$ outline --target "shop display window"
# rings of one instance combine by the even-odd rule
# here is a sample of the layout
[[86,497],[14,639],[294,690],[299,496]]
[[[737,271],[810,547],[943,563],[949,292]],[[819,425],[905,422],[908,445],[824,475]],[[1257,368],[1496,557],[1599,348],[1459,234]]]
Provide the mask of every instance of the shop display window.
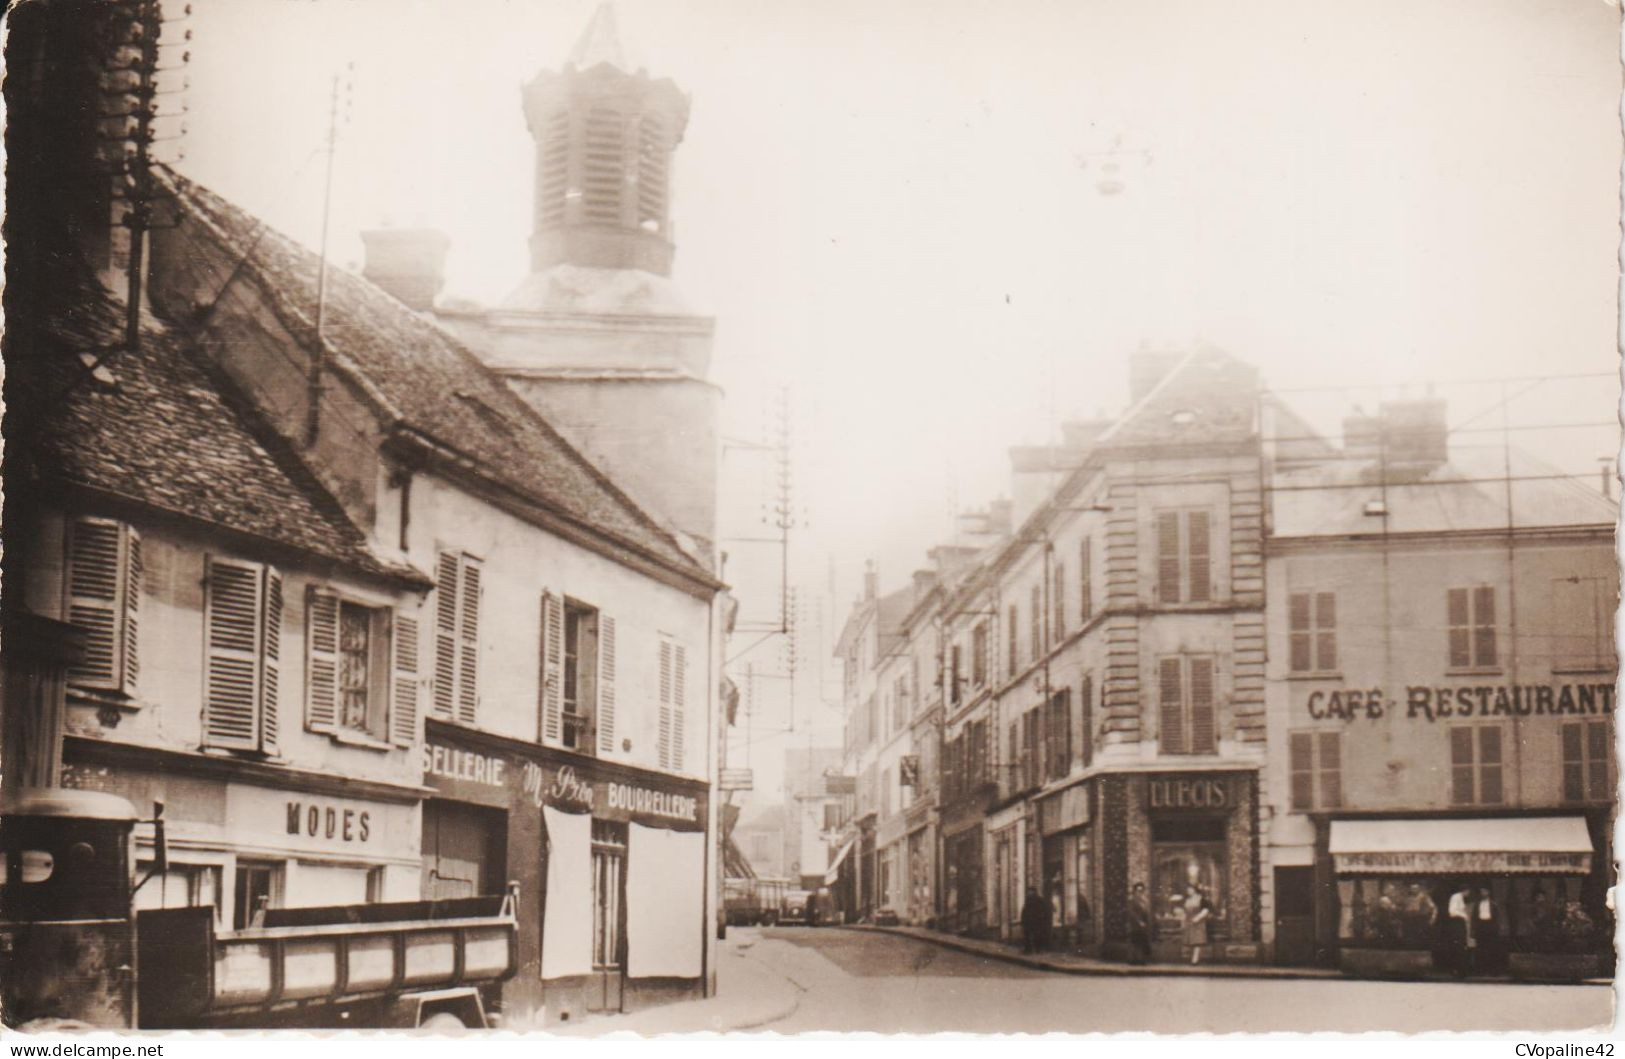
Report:
[[1575,876],[1504,876],[1487,879],[1441,879],[1437,877],[1340,877],[1337,882],[1340,942],[1349,944],[1411,949],[1436,947],[1447,943],[1449,896],[1471,885],[1488,892],[1491,903],[1494,939],[1518,952],[1590,952],[1605,944],[1611,925],[1604,907],[1583,897],[1583,878]]
[[1152,910],[1161,936],[1180,935],[1184,925],[1187,901],[1193,885],[1201,885],[1214,909],[1209,928],[1214,938],[1227,936],[1228,879],[1224,818],[1182,819],[1154,820],[1152,824]]

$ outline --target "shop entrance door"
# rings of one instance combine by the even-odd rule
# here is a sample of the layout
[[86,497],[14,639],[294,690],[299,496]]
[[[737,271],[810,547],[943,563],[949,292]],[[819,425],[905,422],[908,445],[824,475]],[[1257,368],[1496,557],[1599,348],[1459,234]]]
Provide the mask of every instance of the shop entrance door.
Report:
[[1275,960],[1279,965],[1304,966],[1313,963],[1315,946],[1314,893],[1314,867],[1277,867],[1274,871],[1274,886],[1276,910],[1275,929]]
[[594,926],[593,933],[593,979],[588,990],[587,1010],[597,1012],[623,1010],[626,941],[625,882],[627,831],[626,824],[595,820],[592,824],[592,855]]
[[1159,962],[1187,960],[1186,909],[1192,885],[1201,885],[1214,908],[1206,933],[1209,942],[1226,940],[1228,934],[1227,849],[1224,818],[1196,818],[1152,819],[1152,910],[1157,929],[1153,944],[1153,958]]

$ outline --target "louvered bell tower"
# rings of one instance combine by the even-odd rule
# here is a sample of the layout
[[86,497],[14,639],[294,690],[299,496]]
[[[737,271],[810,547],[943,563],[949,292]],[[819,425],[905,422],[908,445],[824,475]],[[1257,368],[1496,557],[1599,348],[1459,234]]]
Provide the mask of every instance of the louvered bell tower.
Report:
[[687,539],[697,559],[715,565],[718,388],[707,379],[714,321],[689,309],[671,278],[674,253],[672,214],[673,161],[688,122],[689,100],[670,78],[652,78],[644,66],[630,60],[620,38],[614,8],[605,2],[597,10],[560,69],[544,69],[521,89],[524,114],[535,148],[530,274],[494,309],[440,308],[437,313],[555,427],[643,508]]
[[670,227],[671,161],[688,121],[689,101],[670,79],[653,79],[641,68],[634,70],[624,54],[612,5],[600,5],[562,70],[540,72],[524,89],[524,112],[535,147],[534,226],[531,241],[532,270],[539,273],[560,264],[641,270],[669,277],[674,249]]

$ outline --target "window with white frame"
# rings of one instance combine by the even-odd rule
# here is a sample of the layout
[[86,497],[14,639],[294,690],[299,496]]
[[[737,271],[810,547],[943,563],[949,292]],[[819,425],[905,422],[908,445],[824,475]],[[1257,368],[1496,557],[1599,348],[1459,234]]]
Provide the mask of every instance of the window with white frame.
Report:
[[142,588],[141,539],[127,523],[87,516],[69,519],[66,529],[65,612],[68,622],[83,632],[84,644],[80,657],[68,669],[68,681],[76,686],[134,694],[139,670],[139,635]]
[[306,725],[310,730],[335,735],[352,734],[380,742],[388,740],[404,747],[416,738],[419,690],[419,626],[415,614],[360,602],[322,586],[312,586],[306,590]]

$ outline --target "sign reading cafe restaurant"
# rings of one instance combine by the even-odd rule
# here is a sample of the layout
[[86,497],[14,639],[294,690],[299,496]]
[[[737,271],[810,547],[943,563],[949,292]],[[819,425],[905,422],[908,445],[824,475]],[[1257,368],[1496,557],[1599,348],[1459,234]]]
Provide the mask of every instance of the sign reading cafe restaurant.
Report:
[[[1564,684],[1554,685],[1410,685],[1405,688],[1404,701],[1405,716],[1409,719],[1421,718],[1431,722],[1443,719],[1503,716],[1524,716],[1612,714],[1614,687],[1611,683]],[[1375,720],[1395,712],[1398,705],[1379,688],[1361,689],[1314,690],[1306,696],[1305,709],[1314,720],[1336,719],[1346,721],[1360,719]]]

